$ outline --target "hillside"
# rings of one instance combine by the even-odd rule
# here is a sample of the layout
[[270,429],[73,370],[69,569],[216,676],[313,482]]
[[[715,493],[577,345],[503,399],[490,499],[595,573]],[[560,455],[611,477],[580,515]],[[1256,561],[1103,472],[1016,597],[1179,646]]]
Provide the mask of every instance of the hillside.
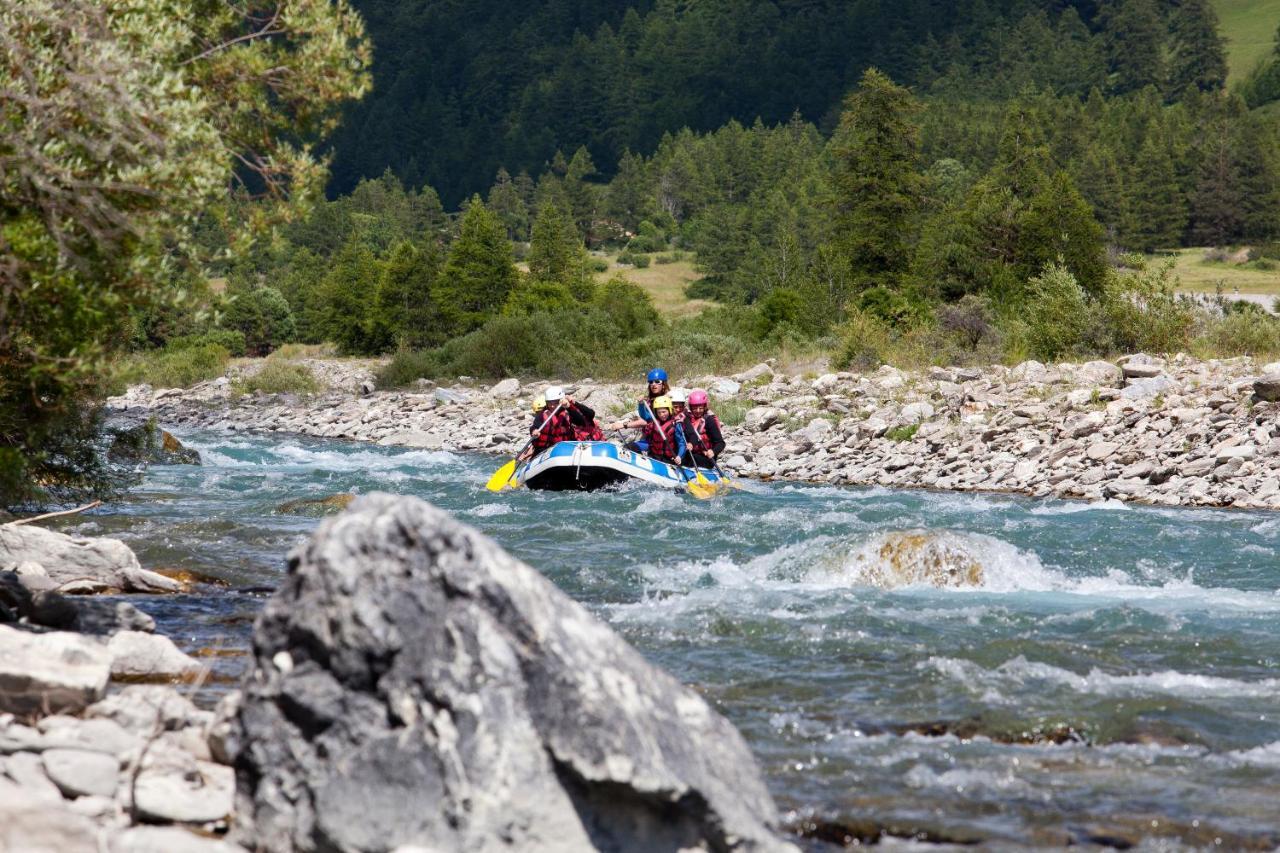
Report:
[[1234,83],[1255,66],[1259,59],[1271,50],[1277,27],[1280,23],[1280,0],[1213,0],[1213,5],[1220,19],[1220,30],[1227,40],[1229,81]]

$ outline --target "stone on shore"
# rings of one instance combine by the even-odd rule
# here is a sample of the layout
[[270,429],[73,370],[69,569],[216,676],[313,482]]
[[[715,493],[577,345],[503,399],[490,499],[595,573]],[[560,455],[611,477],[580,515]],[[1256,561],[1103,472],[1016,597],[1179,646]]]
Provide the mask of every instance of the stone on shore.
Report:
[[0,777],[0,850],[27,853],[101,853],[103,834],[90,819],[76,813],[61,803],[47,803],[16,784]]
[[111,674],[113,678],[128,680],[166,681],[192,678],[204,669],[199,662],[178,649],[171,639],[165,636],[134,631],[121,631],[112,636],[106,645],[111,656]]
[[239,784],[235,835],[252,846],[273,850],[386,850],[409,844],[429,849],[591,850],[786,849],[768,828],[778,820],[774,805],[742,737],[699,696],[647,662],[576,602],[485,537],[418,499],[378,494],[360,498],[345,514],[323,522],[311,541],[290,555],[288,577],[264,608],[255,631],[256,659],[234,724]]
[[30,524],[20,525],[0,525],[0,566],[32,561],[40,564],[54,583],[61,589],[74,588],[78,591],[174,592],[180,590],[180,583],[140,567],[135,554],[120,540],[104,537],[87,538],[71,536]]
[[0,712],[23,714],[79,711],[102,697],[110,675],[111,657],[105,646],[93,639],[69,632],[34,633],[0,624]]
[[494,399],[508,399],[516,397],[519,393],[521,385],[518,379],[512,378],[507,378],[502,380],[489,389],[489,396]]
[[1256,400],[1271,402],[1280,401],[1280,370],[1273,372],[1266,372],[1254,380],[1252,388]]
[[111,839],[110,853],[244,853],[244,848],[225,841],[195,834],[183,828],[172,826],[137,826],[126,830]]
[[108,797],[114,796],[119,779],[119,762],[115,756],[104,752],[76,749],[55,748],[46,750],[41,755],[44,769],[49,779],[69,798],[94,795]]

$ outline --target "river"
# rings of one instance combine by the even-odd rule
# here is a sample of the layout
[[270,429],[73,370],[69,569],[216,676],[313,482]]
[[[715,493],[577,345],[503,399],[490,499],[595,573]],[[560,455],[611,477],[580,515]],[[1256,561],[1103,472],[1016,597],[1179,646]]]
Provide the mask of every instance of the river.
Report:
[[[304,539],[319,517],[277,512],[284,501],[381,490],[424,497],[484,531],[600,616],[645,655],[702,693],[744,733],[784,811],[940,838],[1051,844],[1158,836],[1177,844],[1274,847],[1280,840],[1280,515],[1244,512],[1163,509],[970,495],[753,483],[726,498],[705,502],[641,487],[601,494],[487,493],[483,483],[500,461],[490,457],[278,438],[203,433],[179,436],[206,459],[203,467],[154,467],[127,501],[62,529],[123,537],[147,567],[182,567],[226,582],[182,596],[134,599],[187,650],[202,650],[220,677],[197,697],[207,704],[239,676],[261,595],[235,589],[277,583],[287,550]],[[972,589],[870,585],[886,532],[909,529],[938,530],[981,563],[982,582]]]

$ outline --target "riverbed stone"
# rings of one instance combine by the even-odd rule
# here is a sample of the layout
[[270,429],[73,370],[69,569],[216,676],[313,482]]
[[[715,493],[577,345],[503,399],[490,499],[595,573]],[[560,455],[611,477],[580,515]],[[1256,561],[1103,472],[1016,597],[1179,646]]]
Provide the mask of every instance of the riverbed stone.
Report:
[[224,840],[196,834],[186,829],[175,826],[136,826],[127,829],[112,837],[110,844],[110,853],[245,853],[245,848]]
[[78,711],[102,697],[110,675],[110,655],[103,645],[89,638],[69,632],[34,633],[0,624],[0,710],[21,714],[57,711]]
[[491,398],[501,400],[513,398],[519,394],[520,390],[520,383],[518,379],[509,377],[500,381],[490,388],[488,393]]
[[165,636],[134,631],[122,631],[110,637],[107,647],[111,655],[111,673],[114,678],[141,680],[166,680],[192,677],[201,671],[203,667],[199,662],[178,649],[171,639]]
[[1253,393],[1256,399],[1269,402],[1280,401],[1280,371],[1265,373],[1254,380],[1252,386]]
[[1167,374],[1160,373],[1151,377],[1129,380],[1124,388],[1120,392],[1120,396],[1125,399],[1133,400],[1151,398],[1157,395],[1169,393],[1176,385]]
[[101,853],[104,833],[88,818],[77,814],[62,803],[48,803],[7,779],[0,779],[0,850],[27,853]]
[[[288,575],[265,607],[255,629],[255,659],[237,718],[239,796],[235,837],[269,850],[384,850],[412,844],[430,849],[611,850],[691,849],[770,850],[790,847],[770,832],[778,813],[740,735],[699,696],[647,662],[581,606],[481,534],[415,498],[373,495],[359,499],[344,515],[323,522],[309,543],[290,554]],[[430,808],[404,808],[407,802],[430,803]]]
[[226,819],[232,812],[235,789],[235,778],[232,768],[210,762],[197,760],[184,750],[163,743],[148,751],[133,786],[134,806],[139,815],[146,820],[179,823],[204,823]]
[[90,706],[85,712],[86,717],[112,722],[131,735],[150,737],[158,731],[175,731],[188,726],[204,726],[213,718],[211,713],[199,709],[188,699],[171,688],[154,685],[126,685]]
[[107,797],[114,795],[119,778],[119,762],[115,756],[103,752],[74,749],[48,749],[41,754],[44,769],[49,779],[69,798],[94,795]]
[[1077,380],[1087,385],[1117,387],[1123,382],[1124,372],[1119,366],[1111,362],[1100,360],[1094,360],[1082,364],[1076,371]]

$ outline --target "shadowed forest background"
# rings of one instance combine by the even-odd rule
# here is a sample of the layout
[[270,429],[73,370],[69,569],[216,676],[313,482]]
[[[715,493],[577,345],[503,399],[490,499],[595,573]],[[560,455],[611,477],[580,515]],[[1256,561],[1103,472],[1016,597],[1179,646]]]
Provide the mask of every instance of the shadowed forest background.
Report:
[[[685,375],[721,371],[770,355],[850,367],[1074,358],[1141,350],[1216,356],[1280,353],[1280,324],[1264,304],[1280,287],[1280,52],[1280,3],[1273,0],[918,0],[900,3],[811,0],[668,2],[415,3],[367,0],[339,6],[293,0],[319,17],[336,8],[364,28],[348,30],[349,68],[365,76],[319,94],[324,122],[262,122],[261,137],[311,158],[295,193],[262,156],[230,158],[225,191],[211,193],[148,277],[147,298],[124,300],[101,341],[114,366],[68,396],[77,400],[137,380],[170,387],[220,375],[229,357],[268,355],[284,345],[326,345],[346,355],[391,356],[380,377],[387,387],[426,377],[522,375],[624,377],[659,363]],[[248,390],[307,393],[315,384],[302,365],[283,363]],[[264,51],[290,44],[261,29]]]

